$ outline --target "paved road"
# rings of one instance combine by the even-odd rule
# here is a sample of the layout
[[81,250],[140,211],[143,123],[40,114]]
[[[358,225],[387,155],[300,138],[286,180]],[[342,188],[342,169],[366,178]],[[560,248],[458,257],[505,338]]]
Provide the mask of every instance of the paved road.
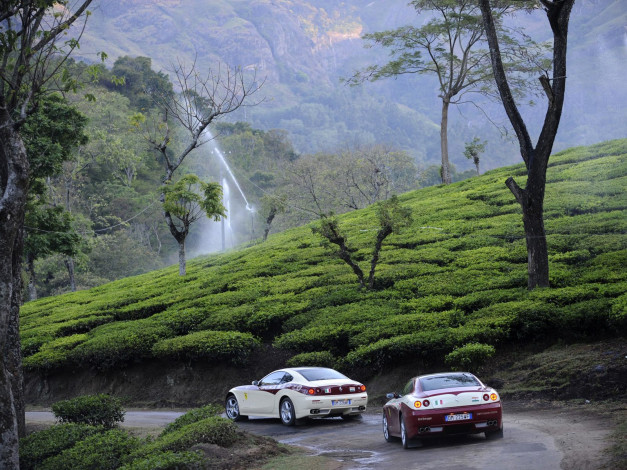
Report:
[[[252,419],[239,423],[240,428],[249,432],[272,437],[285,444],[300,446],[309,449],[313,454],[327,456],[342,462],[345,469],[401,469],[406,470],[436,468],[440,470],[467,470],[491,468],[512,470],[523,469],[593,469],[598,467],[598,458],[604,447],[607,428],[578,414],[562,414],[558,412],[538,411],[519,411],[511,413],[504,412],[504,439],[486,441],[483,435],[476,435],[429,441],[421,448],[403,450],[399,442],[387,443],[382,436],[380,414],[373,411],[354,421],[346,422],[339,418],[306,421],[303,425],[292,427],[283,426],[278,419]],[[163,427],[183,413],[176,411],[127,411],[123,427]],[[54,423],[52,412],[27,412],[27,423]]]
[[516,419],[509,419],[505,416],[505,437],[501,440],[486,440],[482,434],[427,442],[422,448],[404,450],[399,442],[388,443],[383,439],[380,414],[366,414],[361,421],[345,422],[339,418],[311,421],[305,425],[288,428],[281,425],[278,419],[254,419],[241,423],[240,427],[249,432],[273,437],[283,443],[305,447],[317,454],[331,457],[344,462],[347,469],[408,469],[437,468],[441,470],[466,470],[491,468],[512,470],[521,469],[559,469],[562,456],[551,435]]

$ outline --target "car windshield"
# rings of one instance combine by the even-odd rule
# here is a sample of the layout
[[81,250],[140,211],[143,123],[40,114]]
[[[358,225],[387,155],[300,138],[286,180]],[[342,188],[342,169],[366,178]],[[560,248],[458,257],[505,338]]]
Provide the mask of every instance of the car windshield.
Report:
[[306,380],[311,381],[325,380],[336,379],[347,379],[347,377],[340,373],[332,369],[326,368],[309,368],[307,369],[296,369]]
[[439,375],[420,378],[420,384],[423,391],[427,391],[443,389],[466,387],[474,387],[481,386],[481,384],[474,376],[467,374],[448,374],[446,375]]

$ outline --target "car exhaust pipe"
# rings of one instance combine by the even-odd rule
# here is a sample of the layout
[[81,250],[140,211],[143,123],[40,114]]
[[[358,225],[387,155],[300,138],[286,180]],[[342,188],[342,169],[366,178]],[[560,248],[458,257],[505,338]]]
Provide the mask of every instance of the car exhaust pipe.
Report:
[[318,409],[311,409],[310,412],[310,414],[319,414],[320,412],[320,410]]
[[358,407],[359,411],[363,411],[367,408],[366,407],[362,405]]
[[428,427],[423,427],[419,428],[419,432],[422,433],[430,432],[430,427],[426,426]]
[[492,421],[488,421],[487,424],[489,426],[497,426],[498,422],[495,420],[490,420]]

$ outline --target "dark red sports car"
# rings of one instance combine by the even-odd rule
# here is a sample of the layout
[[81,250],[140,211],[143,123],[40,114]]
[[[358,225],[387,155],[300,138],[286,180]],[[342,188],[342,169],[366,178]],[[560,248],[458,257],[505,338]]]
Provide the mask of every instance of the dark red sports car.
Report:
[[404,448],[419,445],[421,439],[425,438],[459,434],[485,433],[486,438],[503,438],[503,430],[501,401],[497,391],[485,385],[475,375],[465,372],[451,372],[419,376],[411,379],[404,388],[401,395],[392,392],[386,396],[391,399],[383,406],[383,432],[385,439],[389,442],[395,437],[400,437]]

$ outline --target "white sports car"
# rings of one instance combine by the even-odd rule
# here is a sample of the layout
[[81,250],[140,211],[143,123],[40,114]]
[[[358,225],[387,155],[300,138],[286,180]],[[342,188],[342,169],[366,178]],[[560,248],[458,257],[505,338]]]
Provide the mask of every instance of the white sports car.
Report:
[[335,416],[350,418],[359,415],[365,411],[368,399],[365,385],[350,379],[333,369],[317,367],[300,367],[281,369],[273,372],[258,381],[253,381],[251,385],[232,388],[226,396],[226,416],[233,421],[245,419],[249,416],[280,418],[283,424],[290,426],[295,424],[296,420],[307,417],[316,418]]

